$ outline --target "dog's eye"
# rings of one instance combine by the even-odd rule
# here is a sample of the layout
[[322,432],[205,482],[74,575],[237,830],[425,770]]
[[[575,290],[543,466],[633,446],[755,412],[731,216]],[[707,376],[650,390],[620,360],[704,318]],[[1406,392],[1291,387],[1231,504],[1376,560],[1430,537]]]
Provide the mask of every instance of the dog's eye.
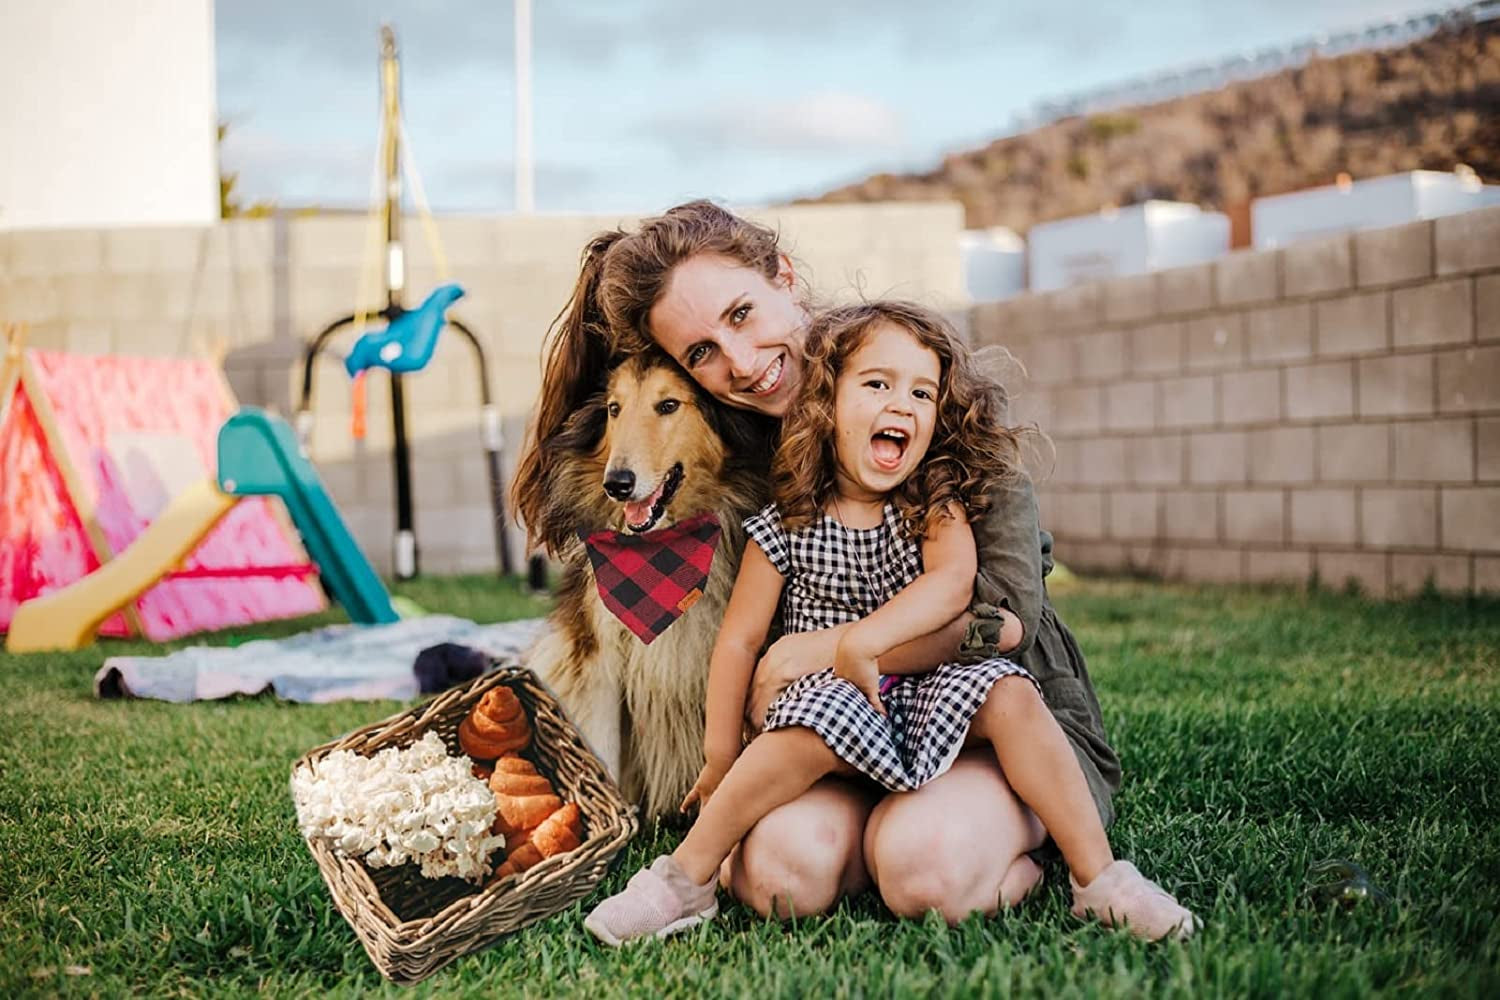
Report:
[[661,415],[668,415],[677,411],[680,406],[680,401],[673,399],[666,399],[657,403],[655,407],[656,412]]
[[612,418],[618,417],[620,412],[620,405],[616,402],[612,401],[607,404],[607,412],[609,417]]

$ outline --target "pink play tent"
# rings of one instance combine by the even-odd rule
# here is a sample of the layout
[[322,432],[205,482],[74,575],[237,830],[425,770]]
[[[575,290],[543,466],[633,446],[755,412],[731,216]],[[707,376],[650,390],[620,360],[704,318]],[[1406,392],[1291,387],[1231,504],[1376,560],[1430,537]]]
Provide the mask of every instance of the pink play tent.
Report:
[[[21,347],[19,335],[12,335],[0,375],[0,631],[5,631],[20,603],[71,584],[124,550],[188,482],[215,475],[217,429],[237,407],[218,366],[210,361],[75,355]],[[169,573],[101,627],[100,635],[140,635],[157,642],[197,632],[315,613],[327,606],[312,566],[277,500],[249,497],[236,505],[213,529],[181,567]]]

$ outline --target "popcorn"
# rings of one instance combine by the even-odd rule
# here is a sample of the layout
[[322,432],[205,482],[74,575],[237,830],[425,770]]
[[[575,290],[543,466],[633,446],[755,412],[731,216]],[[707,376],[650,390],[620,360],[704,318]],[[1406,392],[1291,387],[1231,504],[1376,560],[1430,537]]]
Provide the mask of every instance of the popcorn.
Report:
[[485,782],[473,776],[468,759],[449,756],[440,738],[431,731],[405,750],[387,748],[368,758],[343,749],[295,770],[291,782],[300,830],[309,841],[322,840],[346,856],[361,857],[373,868],[416,862],[427,878],[455,876],[477,882],[490,872],[489,854],[504,844],[504,837],[489,833],[496,817],[496,799]]

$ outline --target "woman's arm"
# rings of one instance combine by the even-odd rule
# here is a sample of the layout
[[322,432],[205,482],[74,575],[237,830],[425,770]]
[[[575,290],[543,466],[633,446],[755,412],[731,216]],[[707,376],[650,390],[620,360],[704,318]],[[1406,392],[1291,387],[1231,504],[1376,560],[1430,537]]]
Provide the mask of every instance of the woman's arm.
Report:
[[711,657],[707,690],[704,747],[706,760],[726,766],[737,757],[741,745],[742,723],[751,678],[761,648],[775,613],[785,580],[758,544],[752,540],[746,546],[741,564]]

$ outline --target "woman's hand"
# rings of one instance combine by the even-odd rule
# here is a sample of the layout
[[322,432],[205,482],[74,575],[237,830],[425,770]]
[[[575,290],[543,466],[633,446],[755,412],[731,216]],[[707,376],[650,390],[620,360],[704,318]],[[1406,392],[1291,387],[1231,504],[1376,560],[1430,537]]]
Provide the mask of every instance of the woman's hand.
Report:
[[721,782],[732,764],[732,758],[727,760],[717,757],[710,757],[706,761],[698,777],[681,804],[680,811],[685,812],[696,802],[701,810],[708,803],[709,799]]
[[879,652],[868,647],[860,641],[859,629],[852,629],[839,640],[834,662],[834,672],[836,676],[851,683],[864,694],[878,714],[885,715],[879,689],[880,683],[878,659]]
[[753,674],[748,705],[749,719],[757,730],[762,726],[767,708],[784,689],[798,678],[833,664],[840,636],[848,629],[846,625],[812,632],[789,634],[777,640],[760,659]]

